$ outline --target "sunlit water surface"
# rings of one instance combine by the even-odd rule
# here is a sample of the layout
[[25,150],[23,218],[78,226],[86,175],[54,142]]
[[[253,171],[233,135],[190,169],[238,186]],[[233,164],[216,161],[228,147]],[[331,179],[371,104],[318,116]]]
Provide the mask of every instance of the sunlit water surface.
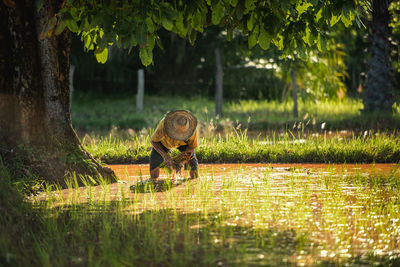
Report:
[[[214,219],[230,227],[245,227],[239,229],[251,229],[252,234],[248,234],[246,230],[239,230],[226,238],[222,238],[219,233],[215,233],[215,242],[245,244],[247,258],[246,263],[267,264],[275,257],[284,257],[283,261],[297,265],[312,265],[326,262],[340,263],[352,258],[358,258],[361,263],[363,258],[369,256],[391,259],[398,258],[400,251],[400,204],[399,200],[400,174],[399,168],[394,164],[361,165],[289,164],[206,164],[200,166],[200,177],[195,180],[182,180],[189,174],[177,175],[178,184],[158,191],[136,192],[133,186],[149,177],[148,165],[110,165],[121,181],[110,185],[95,186],[90,188],[68,189],[53,194],[62,194],[61,202],[72,201],[86,202],[96,198],[109,200],[132,201],[125,211],[137,214],[150,210],[173,209],[183,213],[199,212],[207,218],[207,214],[220,214]],[[162,171],[161,178],[168,180],[172,175]],[[189,227],[194,228],[206,227],[200,223]],[[43,194],[36,199],[48,198],[48,194]],[[261,239],[257,238],[257,231],[263,234]],[[294,250],[285,254],[285,249]],[[253,244],[264,242],[263,246]]]

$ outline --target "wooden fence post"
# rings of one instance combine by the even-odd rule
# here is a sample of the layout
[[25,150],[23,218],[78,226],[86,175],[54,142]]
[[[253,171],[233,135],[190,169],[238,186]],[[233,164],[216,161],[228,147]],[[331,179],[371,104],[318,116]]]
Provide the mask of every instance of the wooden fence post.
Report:
[[138,85],[136,99],[136,111],[139,113],[143,111],[143,107],[144,89],[145,82],[144,79],[144,71],[143,69],[139,69],[138,72]]
[[223,70],[221,60],[220,52],[219,48],[215,48],[215,58],[216,70],[215,79],[216,90],[215,94],[216,108],[216,116],[222,117],[223,115],[222,107],[223,97]]

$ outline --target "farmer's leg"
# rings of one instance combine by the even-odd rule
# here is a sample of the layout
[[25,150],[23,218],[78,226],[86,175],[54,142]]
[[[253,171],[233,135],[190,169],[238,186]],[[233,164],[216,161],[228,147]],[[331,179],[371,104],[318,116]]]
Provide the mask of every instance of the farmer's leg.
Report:
[[195,153],[194,151],[192,159],[188,162],[188,163],[190,167],[190,175],[191,179],[199,178],[198,177],[198,163],[197,158]]
[[[150,175],[152,179],[155,179],[159,177],[160,171],[160,166],[164,160],[162,156],[153,148],[152,149],[150,156]],[[166,151],[168,151],[167,148]]]
[[[198,176],[198,163],[197,158],[194,150],[193,153],[192,157],[186,165],[185,163],[185,169],[189,169],[187,167],[189,166],[190,171],[190,175],[191,179],[197,178]],[[184,146],[182,146],[178,147],[178,150],[182,152],[186,151],[187,145]]]
[[157,179],[159,177],[160,171],[160,167],[155,167],[154,169],[150,170],[150,177],[153,179]]

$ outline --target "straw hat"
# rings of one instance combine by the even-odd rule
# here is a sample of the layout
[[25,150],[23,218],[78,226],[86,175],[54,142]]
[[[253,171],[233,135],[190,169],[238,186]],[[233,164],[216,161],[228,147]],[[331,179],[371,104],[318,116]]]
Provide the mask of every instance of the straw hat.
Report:
[[194,133],[196,129],[197,125],[197,118],[188,111],[184,110],[177,110],[168,113],[164,119],[164,128],[167,136],[173,139],[181,141],[187,141]]

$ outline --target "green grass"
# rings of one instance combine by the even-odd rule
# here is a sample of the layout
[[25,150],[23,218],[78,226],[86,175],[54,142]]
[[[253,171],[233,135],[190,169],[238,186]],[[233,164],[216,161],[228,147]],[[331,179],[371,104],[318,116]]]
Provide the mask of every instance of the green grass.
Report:
[[[285,266],[289,265],[316,266],[368,266],[373,264],[379,266],[395,266],[400,263],[400,209],[399,202],[400,178],[395,171],[387,175],[338,172],[334,171],[335,165],[321,174],[305,173],[301,170],[293,170],[277,176],[270,167],[254,171],[243,169],[219,178],[202,175],[196,180],[185,183],[182,191],[168,190],[161,195],[151,190],[147,193],[132,192],[122,184],[117,184],[118,190],[113,194],[110,185],[103,181],[95,184],[89,179],[85,179],[86,188],[77,188],[76,176],[69,180],[68,196],[58,189],[52,191],[48,188],[47,192],[28,203],[9,198],[0,204],[3,209],[23,205],[31,208],[13,209],[14,220],[1,220],[0,259],[3,264],[17,266],[177,266],[254,265]],[[22,217],[36,218],[35,223]],[[5,185],[5,178],[0,183]]]
[[[223,106],[224,118],[215,118],[215,106],[213,101],[205,98],[196,98],[188,99],[177,96],[172,97],[144,96],[144,111],[137,115],[135,105],[136,101],[134,95],[118,96],[91,95],[79,93],[75,96],[72,105],[72,123],[81,132],[92,132],[104,134],[113,129],[132,129],[136,131],[155,127],[157,123],[166,112],[176,109],[186,109],[191,111],[197,116],[202,127],[208,129],[208,134],[223,130],[225,128],[239,125],[250,130],[262,131],[269,130],[284,130],[296,128],[305,131],[321,131],[321,126],[325,125],[323,130],[354,130],[358,131],[371,130],[394,130],[400,128],[400,105],[394,105],[395,114],[361,114],[362,106],[361,100],[347,99],[341,101],[337,100],[327,100],[323,102],[307,101],[299,101],[299,118],[292,117],[292,105],[291,101],[282,103],[277,101],[255,100],[225,101]],[[209,130],[210,124],[215,127]]]
[[[397,129],[400,129],[400,107],[395,105],[395,113],[391,116],[383,114],[361,114],[362,104],[359,100],[348,99],[343,101],[331,100],[324,102],[299,102],[300,119],[294,119],[291,114],[292,102],[285,103],[249,100],[224,103],[224,118],[214,117],[214,102],[203,98],[186,99],[179,97],[167,97],[145,96],[145,110],[138,115],[135,111],[135,96],[100,96],[77,94],[73,102],[72,111],[73,123],[83,138],[86,149],[93,155],[105,163],[147,163],[151,148],[149,137],[163,114],[174,109],[189,109],[197,116],[200,123],[199,128],[201,138],[199,148],[196,150],[200,163],[271,162],[347,163],[400,162],[400,147]],[[350,129],[332,131],[331,129]]]
[[[340,136],[326,137],[327,133],[317,136],[304,136],[300,133],[296,136],[290,132],[284,133],[273,133],[265,138],[249,138],[245,131],[234,131],[224,136],[206,137],[200,139],[199,147],[195,150],[200,163],[301,163],[395,163],[400,162],[400,140],[397,134],[388,134],[368,132],[361,136],[353,136],[346,138]],[[151,149],[150,138],[150,132],[145,134],[126,138],[110,135],[106,137],[87,137],[84,141],[86,149],[95,157],[108,164],[117,163],[148,163]]]

